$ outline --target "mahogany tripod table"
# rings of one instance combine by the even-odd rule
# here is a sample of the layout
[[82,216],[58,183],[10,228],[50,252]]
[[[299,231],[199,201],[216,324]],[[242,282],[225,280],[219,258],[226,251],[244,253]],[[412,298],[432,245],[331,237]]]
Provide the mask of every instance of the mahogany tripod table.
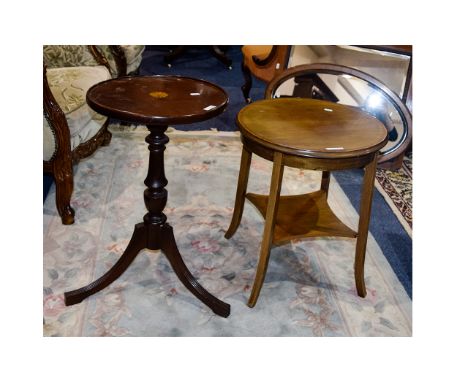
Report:
[[143,218],[143,222],[136,225],[128,246],[116,264],[106,273],[98,279],[79,289],[65,293],[65,305],[72,305],[80,302],[89,296],[103,289],[117,279],[129,266],[142,249],[160,250],[164,253],[181,282],[200,300],[220,316],[227,317],[230,313],[230,306],[215,297],[203,288],[190,272],[183,261],[176,244],[172,227],[166,222],[167,218],[163,211],[167,201],[168,192],[165,188],[168,182],[165,176],[164,165],[164,151],[169,139],[164,133],[169,125],[193,123],[209,119],[222,113],[228,104],[228,97],[225,91],[219,87],[206,81],[186,77],[172,76],[137,76],[113,79],[99,83],[90,88],[87,94],[87,103],[96,111],[104,115],[121,120],[146,125],[151,133],[145,138],[150,153],[148,173],[144,183],[147,187],[144,193],[144,201],[148,212]]
[[[254,308],[263,284],[268,264],[271,246],[306,237],[336,236],[357,238],[354,267],[356,288],[359,296],[365,297],[366,293],[364,278],[364,263],[376,166],[379,151],[387,142],[387,131],[382,123],[372,116],[356,108],[330,102],[304,98],[278,98],[255,102],[243,108],[237,116],[237,124],[241,132],[243,147],[233,217],[225,237],[230,238],[236,231],[241,221],[245,198],[251,201],[265,218],[265,224],[256,275],[248,305]],[[341,222],[328,205],[327,199],[330,180],[330,171],[364,167],[365,171],[361,197],[358,233]],[[302,195],[280,196],[284,166],[323,171],[320,190]],[[246,194],[252,152],[273,162],[273,168],[269,195]]]

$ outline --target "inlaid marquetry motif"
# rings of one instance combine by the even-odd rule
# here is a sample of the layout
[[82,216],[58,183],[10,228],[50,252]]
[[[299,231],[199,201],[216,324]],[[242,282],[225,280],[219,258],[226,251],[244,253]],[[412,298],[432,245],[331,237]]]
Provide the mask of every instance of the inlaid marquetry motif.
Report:
[[166,98],[169,94],[165,92],[161,91],[154,91],[148,94],[152,97],[161,99],[162,98]]

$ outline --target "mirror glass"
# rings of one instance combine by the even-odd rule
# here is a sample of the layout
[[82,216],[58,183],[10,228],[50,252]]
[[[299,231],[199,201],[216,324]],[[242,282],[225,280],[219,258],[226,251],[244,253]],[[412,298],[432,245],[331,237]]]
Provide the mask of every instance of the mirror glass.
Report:
[[405,98],[405,86],[410,69],[411,51],[407,46],[400,46],[400,54],[392,50],[396,47],[388,46],[323,45],[292,45],[288,65],[290,67],[306,64],[321,63],[327,63],[341,65],[360,70],[376,78],[387,86],[401,98]]

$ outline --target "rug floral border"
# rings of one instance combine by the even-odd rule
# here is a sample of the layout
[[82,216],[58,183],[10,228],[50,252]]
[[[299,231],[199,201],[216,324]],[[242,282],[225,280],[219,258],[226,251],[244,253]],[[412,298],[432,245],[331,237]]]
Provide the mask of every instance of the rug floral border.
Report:
[[412,154],[405,156],[402,167],[398,170],[394,171],[382,169],[378,169],[376,175],[376,180],[381,187],[380,192],[387,196],[390,201],[393,205],[393,209],[400,214],[403,220],[407,223],[409,230],[412,230],[413,215],[412,212]]

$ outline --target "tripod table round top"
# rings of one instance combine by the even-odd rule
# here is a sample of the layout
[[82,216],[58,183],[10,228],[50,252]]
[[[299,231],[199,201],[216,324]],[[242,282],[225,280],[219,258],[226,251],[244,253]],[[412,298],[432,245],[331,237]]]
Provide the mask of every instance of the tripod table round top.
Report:
[[207,120],[221,113],[226,107],[228,103],[228,95],[221,87],[203,80],[179,76],[155,75],[157,76],[132,76],[117,78],[101,82],[91,87],[87,93],[87,101],[91,108],[104,115],[125,121],[150,125],[185,124]]

